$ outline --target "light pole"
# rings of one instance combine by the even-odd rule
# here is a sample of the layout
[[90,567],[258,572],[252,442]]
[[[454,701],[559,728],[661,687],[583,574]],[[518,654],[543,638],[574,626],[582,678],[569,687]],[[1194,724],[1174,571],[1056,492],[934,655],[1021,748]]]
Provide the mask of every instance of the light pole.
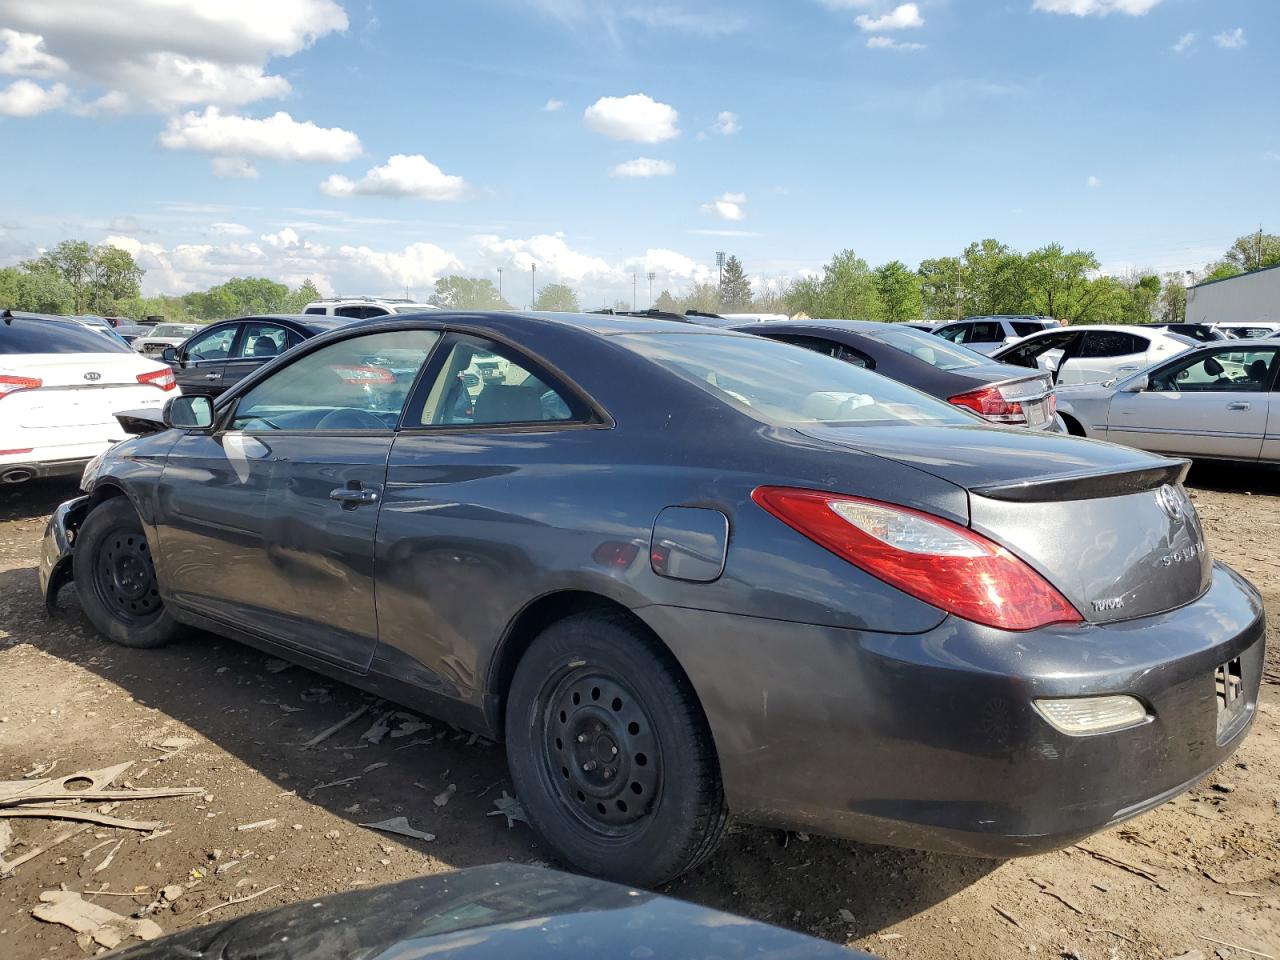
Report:
[[726,260],[726,254],[722,251],[717,251],[715,255],[716,264],[719,271],[719,288],[722,289],[723,285],[723,271]]
[[647,272],[647,277],[649,284],[649,308],[652,309],[653,305],[653,283],[656,277],[656,273],[652,271]]
[[631,309],[636,310],[637,275],[636,271],[633,270],[633,295],[631,303]]
[[500,299],[502,299],[503,291],[503,276],[504,268],[500,266],[497,269],[499,280],[499,291]]
[[530,309],[533,309],[536,302],[536,262],[531,263],[531,294]]

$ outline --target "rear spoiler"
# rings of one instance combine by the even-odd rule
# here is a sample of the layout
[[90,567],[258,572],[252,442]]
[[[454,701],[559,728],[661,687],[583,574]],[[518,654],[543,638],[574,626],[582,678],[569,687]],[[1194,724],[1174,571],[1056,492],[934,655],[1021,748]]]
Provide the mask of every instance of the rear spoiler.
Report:
[[1091,499],[1122,496],[1154,489],[1167,484],[1178,484],[1184,480],[1190,467],[1189,460],[1167,460],[1160,464],[1102,473],[1094,472],[1037,478],[1016,483],[971,488],[971,493],[993,500],[1016,502],[1037,502]]

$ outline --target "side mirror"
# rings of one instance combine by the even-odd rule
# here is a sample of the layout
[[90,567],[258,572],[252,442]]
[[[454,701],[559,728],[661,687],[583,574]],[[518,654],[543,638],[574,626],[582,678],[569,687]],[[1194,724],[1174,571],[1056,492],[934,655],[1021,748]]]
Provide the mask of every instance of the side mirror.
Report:
[[179,361],[179,357],[176,349],[172,346],[166,346],[163,350],[161,356],[163,361],[170,364],[177,364]]
[[164,426],[168,428],[205,430],[211,427],[213,422],[213,403],[210,397],[202,395],[188,395],[173,398],[166,403],[162,414]]
[[1123,385],[1121,391],[1127,393],[1140,393],[1146,391],[1149,387],[1149,378],[1145,375],[1141,375],[1130,380]]
[[1056,372],[1059,367],[1059,359],[1056,357],[1047,355],[1040,358],[1040,363],[1043,368],[1050,372]]

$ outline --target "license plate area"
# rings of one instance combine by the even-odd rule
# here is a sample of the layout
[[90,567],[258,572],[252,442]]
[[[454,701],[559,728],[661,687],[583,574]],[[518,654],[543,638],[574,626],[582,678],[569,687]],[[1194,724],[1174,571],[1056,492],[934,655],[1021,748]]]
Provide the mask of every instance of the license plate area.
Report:
[[1217,711],[1217,730],[1219,737],[1231,730],[1244,715],[1246,702],[1242,663],[1241,658],[1236,658],[1215,668],[1214,679],[1215,696]]
[[1047,400],[1023,402],[1024,415],[1026,418],[1028,426],[1034,427],[1043,425],[1048,422],[1048,404]]

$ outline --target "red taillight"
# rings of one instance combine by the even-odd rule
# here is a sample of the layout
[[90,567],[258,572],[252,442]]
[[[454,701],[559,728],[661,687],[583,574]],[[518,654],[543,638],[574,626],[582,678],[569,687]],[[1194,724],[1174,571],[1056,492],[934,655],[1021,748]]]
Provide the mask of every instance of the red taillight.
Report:
[[1008,400],[1003,396],[999,388],[992,386],[960,394],[949,398],[951,404],[966,408],[991,421],[1006,424],[1021,425],[1026,423],[1026,415],[1020,402]]
[[7,375],[0,375],[0,399],[17,392],[24,390],[39,389],[43,384],[42,379],[37,378]]
[[752,492],[753,500],[776,518],[860,569],[919,599],[964,619],[1001,629],[1023,631],[1058,623],[1080,622],[1082,617],[1061,594],[1032,568],[999,545],[962,526],[925,513],[875,501],[803,489],[761,487]]
[[361,385],[366,384],[395,384],[395,375],[387,368],[363,365],[332,365],[328,368],[339,376],[344,383]]
[[175,375],[171,369],[165,369],[136,375],[138,384],[150,385],[169,392],[177,387]]

